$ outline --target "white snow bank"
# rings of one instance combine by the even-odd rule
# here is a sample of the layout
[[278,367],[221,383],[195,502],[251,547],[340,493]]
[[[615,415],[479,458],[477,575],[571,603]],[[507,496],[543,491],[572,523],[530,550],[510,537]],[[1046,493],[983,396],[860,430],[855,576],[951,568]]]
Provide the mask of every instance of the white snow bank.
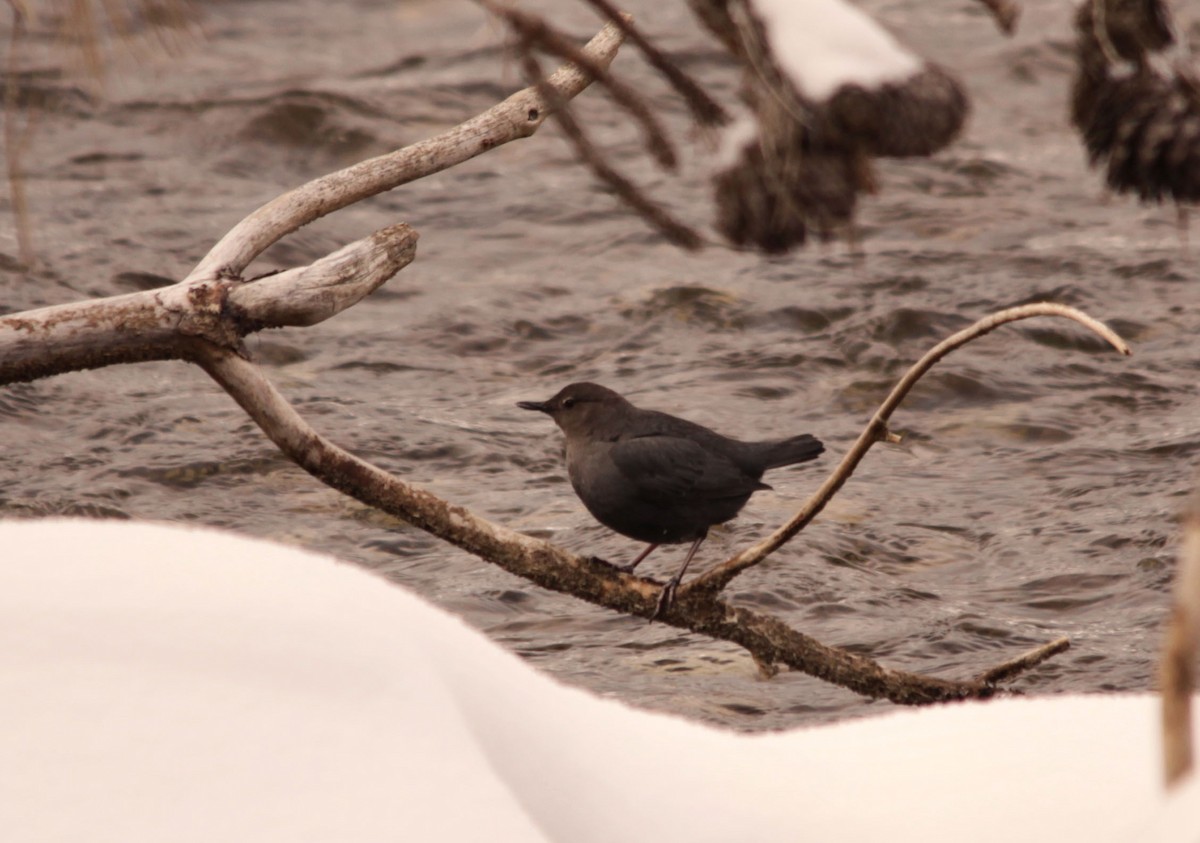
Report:
[[1157,700],[1148,695],[1055,697],[899,711],[851,723],[753,737],[731,734],[673,717],[637,711],[551,680],[455,618],[369,573],[320,555],[216,532],[135,523],[57,520],[0,523],[0,827],[4,841],[369,841],[713,841],[1069,841],[1196,841],[1200,794],[1195,782],[1166,810],[1160,786]]

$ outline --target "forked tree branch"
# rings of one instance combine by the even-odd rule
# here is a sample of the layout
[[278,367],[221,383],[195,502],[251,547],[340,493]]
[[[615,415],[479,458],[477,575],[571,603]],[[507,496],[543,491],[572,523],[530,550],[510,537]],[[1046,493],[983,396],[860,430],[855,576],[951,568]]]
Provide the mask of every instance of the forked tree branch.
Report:
[[[675,148],[645,99],[614,76],[603,66],[582,54],[570,38],[538,16],[528,14],[496,0],[475,0],[509,26],[516,36],[516,48],[524,74],[552,105],[554,118],[584,164],[623,201],[670,242],[684,249],[697,250],[704,244],[704,239],[695,229],[676,218],[609,162],[566,106],[554,105],[560,98],[542,71],[534,50],[538,49],[577,63],[593,78],[607,88],[616,103],[633,117],[642,127],[647,150],[663,169],[675,169],[677,159]],[[609,7],[611,21],[605,26],[615,26],[624,34],[631,34],[654,53],[660,63],[669,63],[661,53],[657,53],[633,27],[630,18]],[[725,120],[723,112],[714,112],[700,101],[689,105],[706,113],[712,122]],[[677,69],[678,76],[687,76]],[[721,108],[709,100],[716,109]]]
[[[492,523],[383,472],[320,437],[240,352],[244,334],[265,326],[314,324],[359,300],[413,258],[416,233],[404,225],[391,226],[307,267],[247,282],[239,279],[248,262],[276,239],[323,214],[393,186],[445,168],[493,146],[529,134],[560,101],[586,87],[589,76],[566,67],[543,82],[544,95],[530,88],[443,136],[316,180],[257,210],[222,239],[184,283],[129,296],[44,309],[0,318],[0,384],[78,368],[174,357],[196,362],[218,381],[288,456],[329,486],[390,513],[538,585],[624,613],[646,617],[657,615],[661,583],[633,575]],[[741,645],[762,665],[783,664],[868,696],[909,704],[991,695],[995,678],[1033,665],[1061,646],[1057,642],[992,669],[977,679],[957,682],[891,670],[865,657],[825,645],[787,626],[782,620],[719,600],[717,587],[685,588],[659,619],[665,623]],[[860,439],[861,453],[884,432],[887,416],[923,371],[958,345],[1012,319],[1035,315],[1067,315],[1089,324],[1089,318],[1055,305],[1035,305],[998,314],[939,345],[902,381]],[[619,33],[610,25],[588,47],[610,57],[619,42]]]
[[[186,281],[224,277],[240,277],[246,266],[274,242],[314,220],[362,200],[461,163],[498,146],[534,134],[552,111],[584,90],[593,81],[590,73],[568,63],[545,80],[546,89],[554,94],[548,98],[535,86],[525,89],[475,117],[442,134],[391,153],[373,158],[314,180],[267,203],[241,221],[221,239],[189,275]],[[610,22],[582,50],[598,68],[605,68],[614,59],[623,37],[619,28]]]
[[888,436],[887,422],[900,403],[920,378],[935,364],[955,349],[1010,322],[1041,316],[1051,316],[1067,318],[1078,322],[1099,335],[1125,356],[1131,353],[1127,344],[1111,329],[1081,311],[1066,305],[1051,303],[1036,303],[1011,308],[995,313],[956,333],[938,344],[913,365],[892,390],[848,452],[827,479],[791,519],[765,539],[707,570],[680,588],[679,595],[692,591],[719,592],[741,573],[761,562],[810,523],[844,484],[873,445]]
[[187,339],[200,336],[235,349],[246,334],[265,328],[313,325],[356,303],[414,259],[418,233],[403,223],[376,232],[306,266],[247,283],[228,280],[198,281],[97,300],[66,304],[0,317],[0,384],[122,363],[180,359]]
[[[629,113],[642,127],[646,150],[663,168],[674,170],[678,162],[677,154],[667,135],[666,131],[647,103],[645,99],[608,71],[606,65],[595,62],[569,37],[537,16],[528,14],[496,0],[477,0],[484,8],[507,23],[518,35],[518,43],[523,51],[535,44],[549,54],[570,62],[605,87],[615,102]],[[625,35],[627,16],[619,15],[610,22]]]
[[[192,342],[187,358],[197,363],[232,396],[285,455],[322,482],[370,506],[378,508],[537,585],[623,613],[649,617],[656,613],[661,583],[621,571],[596,559],[578,556],[548,542],[518,533],[408,484],[325,440],[305,421],[257,368],[231,351],[198,339]],[[872,698],[885,698],[900,704],[918,704],[991,695],[996,689],[985,679],[957,682],[889,669],[865,657],[820,643],[773,616],[730,604],[707,593],[683,595],[656,620],[742,646],[762,665],[782,664]],[[1044,647],[1004,664],[1006,676],[1030,667],[1063,648],[1056,641],[1053,651]]]
[[[385,511],[536,584],[619,612],[655,618],[668,624],[741,645],[762,665],[781,663],[868,696],[885,697],[898,703],[919,703],[991,695],[995,683],[1030,668],[1070,645],[1062,638],[991,668],[972,681],[954,682],[888,669],[869,659],[818,642],[772,616],[733,606],[717,597],[718,588],[682,587],[676,600],[659,615],[659,582],[625,573],[594,559],[576,556],[548,542],[525,536],[490,522],[371,466],[321,437],[296,412],[257,369],[229,350],[199,339],[189,346],[188,358],[199,364],[232,396],[286,455],[319,480],[369,505]],[[947,353],[1009,321],[1041,315],[1063,316],[1082,322],[1128,354],[1128,347],[1111,330],[1076,310],[1061,305],[1043,304],[1014,308],[995,314],[939,343],[902,378],[860,437],[861,454],[835,471],[836,483],[823,500],[827,500],[845,481],[869,446],[886,431],[886,420],[917,380]]]

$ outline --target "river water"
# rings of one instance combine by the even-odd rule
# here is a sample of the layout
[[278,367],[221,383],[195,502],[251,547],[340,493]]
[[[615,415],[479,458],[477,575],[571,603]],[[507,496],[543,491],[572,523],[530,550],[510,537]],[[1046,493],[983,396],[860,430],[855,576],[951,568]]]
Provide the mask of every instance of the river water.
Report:
[[[1064,2],[1028,1],[1018,36],[1004,40],[974,3],[940,0],[864,3],[915,49],[961,75],[975,104],[965,137],[935,159],[884,164],[881,193],[863,203],[860,260],[839,244],[772,259],[712,247],[695,256],[671,248],[597,186],[553,128],[325,219],[282,241],[250,269],[296,266],[398,220],[419,229],[418,259],[368,300],[321,326],[252,337],[249,347],[272,379],[322,433],[370,461],[485,516],[584,552],[627,560],[639,547],[593,523],[567,486],[557,429],[513,402],[547,397],[568,381],[598,380],[645,404],[748,438],[814,432],[829,448],[818,463],[774,472],[737,521],[710,537],[700,561],[714,562],[774,528],[821,482],[906,367],[943,336],[1000,307],[1043,299],[1071,304],[1114,326],[1135,348],[1125,359],[1070,322],[1043,319],[1004,328],[952,355],[923,380],[892,419],[905,444],[876,448],[819,520],[764,565],[733,583],[731,599],[775,613],[802,631],[905,669],[960,679],[1056,636],[1070,636],[1072,649],[1014,682],[1028,694],[1151,688],[1173,565],[1177,513],[1195,478],[1200,441],[1198,263],[1170,209],[1104,195],[1067,121],[1072,11]],[[35,36],[26,59],[31,85],[54,109],[40,116],[25,162],[40,268],[19,266],[10,203],[0,206],[0,306],[5,312],[130,291],[181,279],[227,229],[264,201],[315,176],[437,133],[480,112],[522,85],[499,30],[470,2],[261,2],[195,3],[203,35],[176,57],[118,58],[101,95]],[[0,516],[70,512],[208,524],[337,554],[417,591],[562,680],[633,703],[745,729],[776,728],[887,709],[797,673],[763,681],[740,649],[552,595],[325,488],[283,459],[254,425],[198,369],[179,362],[116,367],[0,389]],[[681,105],[627,49],[615,65],[660,111],[688,156],[681,175],[664,176],[643,159],[637,131],[595,90],[578,100],[579,114],[614,161],[695,225],[709,222],[706,146],[692,136]],[[628,2],[640,22],[720,96],[733,97],[736,73],[679,4]],[[573,34],[590,34],[597,22],[581,5],[543,3]],[[644,571],[665,576],[677,566],[682,547],[653,555]],[[1200,19],[1200,3],[1179,6],[1183,22]]]

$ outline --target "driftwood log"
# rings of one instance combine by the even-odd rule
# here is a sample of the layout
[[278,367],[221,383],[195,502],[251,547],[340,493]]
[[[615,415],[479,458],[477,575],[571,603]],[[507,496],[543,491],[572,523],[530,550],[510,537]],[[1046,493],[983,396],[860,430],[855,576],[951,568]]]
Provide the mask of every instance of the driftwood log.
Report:
[[[241,341],[246,334],[270,326],[315,324],[356,303],[414,258],[417,234],[405,224],[391,225],[306,267],[256,279],[243,279],[247,265],[272,243],[309,222],[359,200],[451,166],[494,147],[533,134],[552,110],[586,89],[594,73],[569,64],[540,82],[442,135],[315,180],[264,205],[232,229],[181,283],[155,290],[0,317],[0,385],[118,363],[181,358],[199,365],[227,391],[286,455],[319,480],[371,506],[377,507],[531,582],[613,610],[649,618],[655,613],[662,582],[617,571],[611,566],[492,523],[356,458],[315,432],[244,354]],[[1126,354],[1129,350],[1119,337],[1085,314],[1059,304],[1033,304],[996,313],[934,347],[896,386],[837,469],[795,517],[766,540],[701,574],[683,588],[660,622],[741,645],[767,670],[782,664],[865,695],[910,704],[993,695],[999,682],[1068,647],[1065,638],[1012,657],[972,678],[952,681],[892,670],[862,656],[822,644],[771,615],[729,603],[718,596],[725,585],[797,534],[840,488],[872,445],[887,435],[887,419],[920,376],[950,351],[1012,320],[1044,316],[1073,318]],[[593,68],[610,64],[622,40],[622,28],[609,23],[583,50]]]

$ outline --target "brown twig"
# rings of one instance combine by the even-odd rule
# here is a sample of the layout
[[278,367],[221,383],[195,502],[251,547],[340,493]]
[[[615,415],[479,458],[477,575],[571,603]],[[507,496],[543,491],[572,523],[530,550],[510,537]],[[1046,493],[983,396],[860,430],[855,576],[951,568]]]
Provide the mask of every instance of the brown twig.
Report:
[[608,0],[584,0],[619,27],[628,40],[640,49],[646,59],[672,86],[683,98],[694,118],[703,126],[725,125],[730,119],[725,109],[711,97],[671,59],[655,47],[634,25],[628,15],[622,13]]
[[828,478],[791,519],[765,539],[725,561],[714,566],[680,588],[680,595],[696,590],[720,591],[739,574],[762,561],[810,523],[848,479],[871,447],[888,434],[887,422],[899,404],[919,379],[935,364],[953,350],[1010,322],[1041,316],[1063,317],[1077,321],[1102,337],[1121,353],[1127,355],[1131,353],[1126,343],[1108,327],[1075,308],[1055,303],[1038,303],[1005,309],[983,319],[938,344],[913,365],[887,397],[846,455]]
[[[566,107],[559,107],[554,110],[554,118],[581,158],[597,178],[609,185],[618,196],[673,244],[689,250],[699,250],[705,241],[698,232],[678,220],[644,194],[637,186],[623,176],[607,163]],[[531,52],[525,50],[522,62],[525,73],[540,91],[545,87],[545,81],[539,64]]]
[[975,678],[977,682],[987,685],[994,685],[1025,671],[1070,648],[1070,639],[1063,637],[1037,647],[1024,653],[990,668]]
[[1164,778],[1168,788],[1178,784],[1194,766],[1191,721],[1191,698],[1196,684],[1195,665],[1200,642],[1200,489],[1198,489],[1184,515],[1182,538],[1172,608],[1160,666],[1160,679],[1164,752]]
[[[476,0],[494,15],[504,20],[518,35],[519,50],[524,57],[534,46],[572,63],[606,88],[613,100],[628,112],[642,126],[646,150],[664,169],[675,170],[678,162],[674,147],[661,123],[651,111],[644,98],[614,76],[604,67],[594,61],[575,44],[572,39],[550,25],[542,18],[492,0]],[[624,35],[628,33],[627,22],[622,14],[611,21]]]

